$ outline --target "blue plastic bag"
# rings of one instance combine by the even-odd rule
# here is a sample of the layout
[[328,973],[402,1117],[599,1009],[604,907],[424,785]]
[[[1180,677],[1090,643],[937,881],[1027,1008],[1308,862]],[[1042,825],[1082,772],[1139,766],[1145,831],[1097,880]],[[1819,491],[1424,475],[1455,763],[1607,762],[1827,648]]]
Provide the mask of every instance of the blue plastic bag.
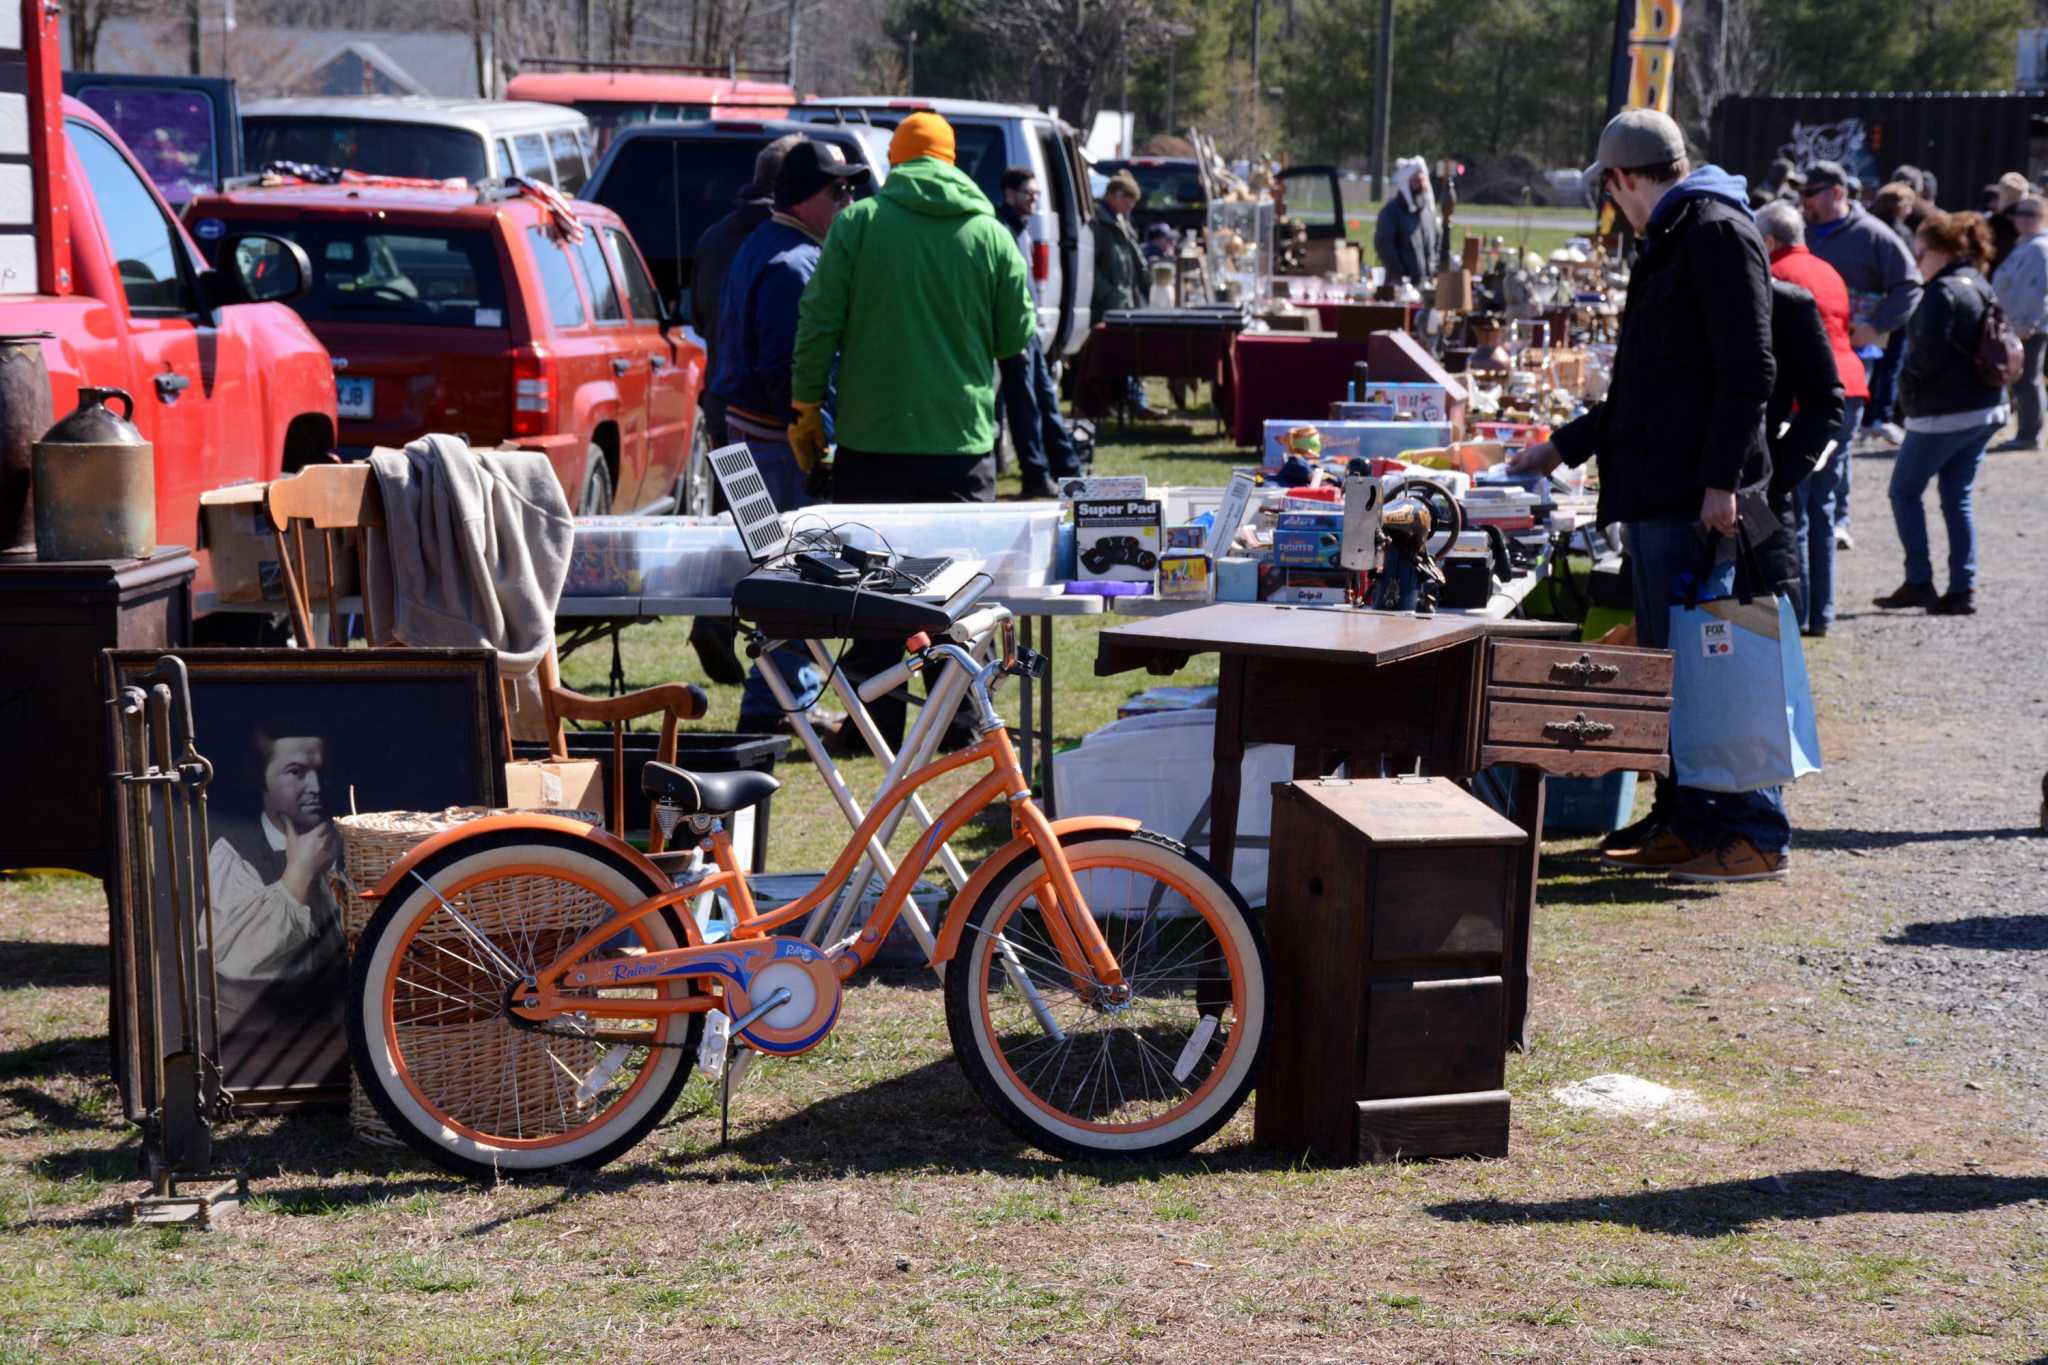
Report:
[[1682,786],[1734,794],[1779,786],[1822,768],[1813,701],[1798,628],[1790,603],[1782,597],[1757,596],[1747,603],[1734,598],[1670,607],[1670,644],[1675,661],[1671,739],[1675,778]]

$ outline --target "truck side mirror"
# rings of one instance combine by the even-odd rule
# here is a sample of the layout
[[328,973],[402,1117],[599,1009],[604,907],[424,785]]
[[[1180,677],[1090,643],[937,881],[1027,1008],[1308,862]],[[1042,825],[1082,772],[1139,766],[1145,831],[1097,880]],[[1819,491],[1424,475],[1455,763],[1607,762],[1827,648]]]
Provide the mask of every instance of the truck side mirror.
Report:
[[238,303],[269,302],[290,303],[309,291],[312,280],[310,260],[299,244],[277,235],[256,233],[234,236],[223,242],[217,257],[221,265],[206,277],[208,301],[214,306]]

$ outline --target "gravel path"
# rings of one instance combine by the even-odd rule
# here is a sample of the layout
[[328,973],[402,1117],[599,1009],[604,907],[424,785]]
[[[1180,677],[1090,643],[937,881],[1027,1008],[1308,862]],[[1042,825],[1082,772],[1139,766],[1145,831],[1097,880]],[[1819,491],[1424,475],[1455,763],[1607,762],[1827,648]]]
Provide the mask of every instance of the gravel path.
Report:
[[[1790,796],[1795,832],[1793,887],[1827,898],[1815,924],[1830,946],[1785,949],[1814,984],[1831,983],[1864,1005],[1873,1030],[1944,1055],[1961,1076],[1980,1075],[2011,1090],[2016,1119],[2035,1132],[2048,1133],[2048,835],[2041,827],[2042,784],[2048,758],[2048,454],[1989,454],[1975,488],[1980,547],[1977,616],[1957,619],[1878,611],[1869,602],[1903,580],[1901,553],[1885,490],[1893,464],[1889,447],[1856,459],[1853,522],[1857,549],[1837,558],[1837,626],[1807,652],[1822,716],[1827,772],[1800,784]],[[1946,587],[1944,537],[1931,487],[1928,496],[1938,586]]]

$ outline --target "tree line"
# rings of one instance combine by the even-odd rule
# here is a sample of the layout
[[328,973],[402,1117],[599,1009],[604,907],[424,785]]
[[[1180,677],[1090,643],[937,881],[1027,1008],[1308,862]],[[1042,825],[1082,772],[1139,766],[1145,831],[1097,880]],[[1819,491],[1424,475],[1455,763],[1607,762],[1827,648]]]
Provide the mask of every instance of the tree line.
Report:
[[[1084,129],[1101,109],[1130,109],[1139,141],[1200,126],[1229,155],[1264,153],[1364,167],[1369,160],[1380,0],[798,0],[797,86],[807,91],[967,97],[1050,106]],[[1615,0],[1394,0],[1392,151],[1528,169],[1577,165],[1588,160],[1605,113]],[[2009,88],[2014,78],[2016,33],[2048,0],[1686,0],[1674,111],[1702,146],[1713,106],[1728,95],[1774,90],[1936,90]],[[231,4],[239,22],[368,29],[448,29],[488,35],[504,76],[533,55],[780,68],[788,58],[788,0],[69,0],[74,50],[89,51],[98,25],[115,15],[190,13],[203,28]]]

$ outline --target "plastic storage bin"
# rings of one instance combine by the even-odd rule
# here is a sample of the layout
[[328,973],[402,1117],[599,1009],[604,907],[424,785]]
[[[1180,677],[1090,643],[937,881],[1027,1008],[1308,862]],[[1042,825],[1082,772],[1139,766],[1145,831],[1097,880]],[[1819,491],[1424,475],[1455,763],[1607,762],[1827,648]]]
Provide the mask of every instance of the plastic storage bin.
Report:
[[1545,836],[1605,834],[1626,826],[1634,809],[1638,774],[1632,771],[1620,771],[1593,778],[1549,777],[1546,783],[1544,830]]

